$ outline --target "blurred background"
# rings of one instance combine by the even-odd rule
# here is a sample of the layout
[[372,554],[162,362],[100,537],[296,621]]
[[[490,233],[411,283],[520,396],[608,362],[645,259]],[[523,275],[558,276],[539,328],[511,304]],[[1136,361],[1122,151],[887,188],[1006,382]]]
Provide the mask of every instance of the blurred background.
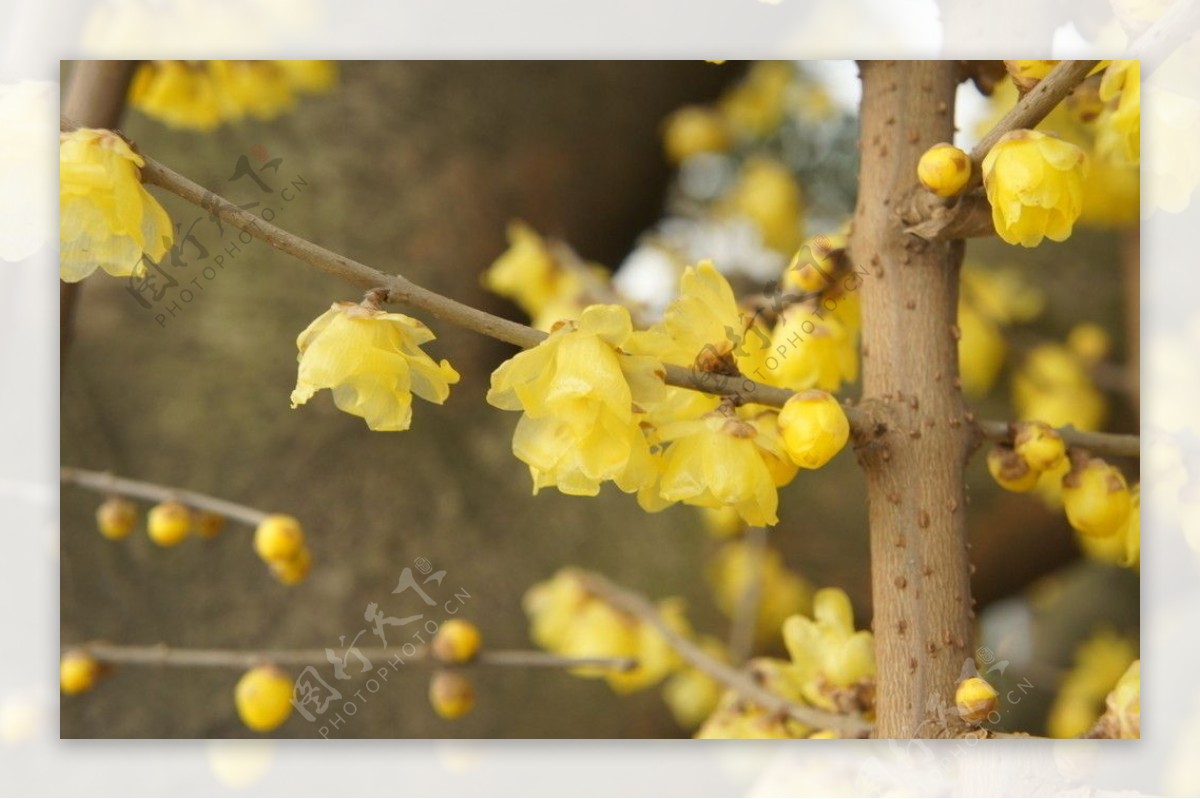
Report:
[[[61,640],[250,649],[333,647],[360,631],[368,602],[388,606],[400,570],[422,557],[447,572],[444,585],[470,593],[463,615],[480,625],[489,648],[532,648],[520,597],[567,563],[595,570],[654,598],[682,596],[694,627],[723,639],[730,629],[711,588],[711,565],[730,542],[712,533],[696,509],[679,506],[651,516],[614,490],[588,501],[545,490],[533,498],[526,469],[509,451],[515,418],[483,403],[490,373],[513,349],[415,313],[439,335],[429,353],[450,359],[463,378],[443,407],[417,402],[411,431],[374,434],[322,394],[295,411],[287,406],[295,380],[295,336],[335,300],[358,300],[360,291],[260,244],[239,244],[213,280],[200,276],[200,261],[178,269],[180,288],[200,280],[175,312],[143,308],[120,281],[99,276],[80,284],[61,375],[61,463],[205,492],[302,520],[316,561],[310,578],[295,587],[277,584],[250,550],[251,530],[232,522],[219,538],[160,549],[141,533],[115,544],[95,532],[96,494],[64,485],[61,508]],[[571,246],[580,258],[619,271],[617,285],[652,306],[662,270],[707,247],[743,292],[762,290],[764,275],[781,268],[804,235],[834,232],[854,203],[853,65],[627,62],[342,62],[336,85],[269,121],[247,119],[203,133],[173,128],[132,109],[120,127],[146,153],[235,202],[270,205],[281,227],[369,265],[494,313],[526,321],[521,309],[482,288],[484,270],[507,248],[505,229],[513,218]],[[983,644],[1011,666],[1000,679],[1033,686],[1004,718],[1004,727],[1043,733],[1053,700],[1082,642],[1111,630],[1115,650],[1137,654],[1138,573],[1084,556],[1063,516],[1039,496],[1002,493],[988,476],[980,453],[968,474],[975,582]],[[972,241],[967,252],[984,299],[1037,296],[1036,311],[988,321],[1005,338],[997,364],[973,401],[982,418],[1015,418],[1012,385],[1039,346],[1066,346],[1080,322],[1094,323],[1112,345],[1087,367],[1102,402],[1103,430],[1137,432],[1136,174],[1132,217],[1119,209],[1079,230],[1067,243],[1023,250],[995,241]],[[476,712],[457,722],[442,721],[427,707],[427,671],[404,672],[366,703],[336,737],[672,737],[684,735],[655,689],[618,697],[604,683],[549,670],[491,669],[476,671]],[[63,699],[62,737],[239,737],[247,734],[232,710],[234,670],[122,668],[86,696]],[[864,483],[851,457],[846,456],[781,490],[780,522],[769,543],[810,586],[837,585],[851,594],[860,627],[871,619]],[[688,147],[672,113],[688,107],[778,112],[773,122],[735,147]],[[746,175],[765,158],[784,169],[799,193],[801,215],[782,239],[745,196]],[[191,205],[152,189],[171,215],[214,256],[237,240]],[[960,127],[966,136],[994,110],[975,88],[964,85]],[[271,187],[295,186],[291,201],[278,199],[240,171],[241,158]],[[313,737],[314,726],[294,716],[276,736]],[[782,645],[767,635],[757,651],[779,655]],[[1138,464],[1120,462],[1132,484]]]

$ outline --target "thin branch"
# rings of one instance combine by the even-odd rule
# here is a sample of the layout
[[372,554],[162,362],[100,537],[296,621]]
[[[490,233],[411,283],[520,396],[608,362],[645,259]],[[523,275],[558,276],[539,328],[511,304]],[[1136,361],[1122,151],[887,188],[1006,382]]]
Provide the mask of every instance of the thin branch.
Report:
[[[546,338],[546,333],[474,308],[419,286],[400,275],[390,275],[319,246],[257,217],[143,154],[146,164],[142,171],[143,182],[156,185],[215,214],[224,221],[271,246],[325,272],[344,279],[365,289],[386,289],[383,301],[417,308],[458,326],[524,348],[534,347]],[[735,397],[742,403],[781,408],[794,393],[790,390],[767,385],[743,376],[730,376],[695,370],[673,364],[663,364],[665,382],[670,385],[717,395]],[[877,434],[876,425],[865,413],[851,406],[843,406],[858,441],[869,440]],[[65,117],[61,122],[62,129],[71,130],[76,126]],[[1006,423],[992,422],[988,425],[1001,425]],[[1093,445],[1099,452],[1104,447]]]
[[[1139,435],[1088,432],[1076,430],[1072,427],[1057,428],[1067,446],[1083,448],[1096,453],[1122,457],[1138,458],[1140,454],[1140,439]],[[996,421],[980,421],[977,426],[986,438],[1005,443],[1012,443],[1014,433],[1012,423]]]
[[769,712],[782,714],[810,727],[835,731],[843,738],[865,737],[872,730],[872,725],[857,714],[836,714],[789,700],[761,686],[748,674],[713,657],[668,624],[649,600],[594,573],[587,573],[584,578],[586,589],[617,609],[635,616],[653,627],[684,661],[721,683],[742,697]]
[[927,191],[914,193],[903,213],[907,232],[927,240],[944,240],[991,235],[994,231],[989,213],[985,214],[986,200],[977,192],[971,192],[982,184],[982,161],[1003,136],[1012,131],[1034,128],[1087,77],[1099,62],[1092,60],[1062,61],[1032,89],[983,136],[970,153],[972,172],[959,197],[948,202]]
[[63,467],[60,472],[60,482],[78,486],[102,493],[132,497],[157,502],[177,501],[189,507],[213,512],[255,527],[270,515],[257,509],[189,490],[116,476],[109,473],[69,467]]
[[318,665],[330,662],[329,652],[338,662],[360,654],[369,661],[386,660],[392,665],[417,666],[434,666],[439,668],[484,667],[547,668],[604,668],[627,672],[637,667],[637,661],[631,658],[566,657],[540,651],[508,650],[483,651],[471,662],[460,664],[447,664],[434,658],[427,647],[416,647],[414,654],[404,654],[401,647],[388,647],[275,650],[189,649],[169,647],[163,644],[150,646],[129,646],[95,642],[64,648],[64,652],[77,651],[86,653],[101,663],[148,666],[248,669],[258,665],[295,666]]
[[752,655],[762,594],[763,567],[766,556],[769,530],[765,527],[750,527],[745,534],[745,544],[748,550],[749,575],[745,586],[734,610],[731,626],[729,642],[730,655],[733,663],[742,664]]

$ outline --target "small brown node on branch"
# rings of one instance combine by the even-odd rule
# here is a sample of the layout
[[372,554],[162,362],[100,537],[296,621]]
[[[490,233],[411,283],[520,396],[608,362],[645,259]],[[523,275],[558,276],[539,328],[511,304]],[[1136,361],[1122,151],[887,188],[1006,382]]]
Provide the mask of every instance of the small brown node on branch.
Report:
[[918,410],[920,404],[918,396],[914,395],[909,399],[909,405],[912,410]]
[[962,426],[962,421],[956,418],[951,418],[949,421],[949,425],[952,429],[956,429]]
[[909,667],[910,673],[915,673],[918,667],[918,661],[914,658],[910,658],[909,663]]
[[947,103],[944,101],[939,101],[936,107],[937,113],[941,114],[945,114],[948,109]]
[[881,452],[881,459],[886,462],[890,461],[891,457],[890,450],[885,448]]
[[[905,302],[905,308],[908,310],[915,310],[916,306],[915,300],[910,299]],[[907,261],[907,257],[905,260]]]
[[966,422],[971,424],[975,423],[976,419],[976,414],[972,411],[968,411],[964,413],[964,418]]
[[894,580],[896,587],[902,590],[907,587],[907,582],[906,578],[902,575],[897,575]]
[[911,128],[907,134],[909,143],[916,144],[919,140],[919,131],[915,128]]
[[918,525],[923,529],[928,528],[930,521],[930,516],[928,512],[922,509],[918,514]]
[[908,625],[907,620],[898,620],[896,627],[898,634],[902,636],[906,633]]
[[895,122],[895,115],[891,115],[885,120],[885,124],[889,125],[893,125]]
[[951,333],[954,340],[957,341],[961,340],[962,334],[960,327],[956,324],[951,324],[950,329]]
[[933,568],[927,564],[923,567],[922,572],[923,576],[928,577],[933,574]]
[[887,498],[890,503],[899,505],[901,498],[898,492],[893,491],[888,493]]
[[951,498],[946,501],[947,509],[952,513],[956,512],[958,508],[958,504],[957,499]]
[[907,546],[907,539],[905,534],[899,534],[896,539],[895,546],[899,548],[903,548]]
[[932,655],[936,653],[938,648],[936,643],[934,641],[930,641],[927,645],[926,649],[929,654]]
[[912,439],[917,439],[921,438],[921,431],[918,429],[912,429],[909,434]]

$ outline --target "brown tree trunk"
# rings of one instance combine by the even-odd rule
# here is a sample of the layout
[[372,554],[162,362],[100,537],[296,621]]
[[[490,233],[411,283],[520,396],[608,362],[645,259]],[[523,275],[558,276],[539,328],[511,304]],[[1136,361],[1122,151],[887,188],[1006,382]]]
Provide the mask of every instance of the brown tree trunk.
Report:
[[917,190],[916,167],[920,155],[933,144],[952,140],[958,66],[951,62],[864,62],[860,66],[863,90],[860,139],[861,163],[858,201],[849,251],[857,266],[868,271],[862,285],[864,406],[880,424],[878,437],[859,445],[859,457],[867,475],[876,648],[878,665],[877,734],[879,738],[944,736],[956,726],[953,695],[963,665],[971,656],[971,601],[965,525],[964,465],[973,443],[958,380],[956,311],[963,242],[929,243],[903,233],[897,209]]

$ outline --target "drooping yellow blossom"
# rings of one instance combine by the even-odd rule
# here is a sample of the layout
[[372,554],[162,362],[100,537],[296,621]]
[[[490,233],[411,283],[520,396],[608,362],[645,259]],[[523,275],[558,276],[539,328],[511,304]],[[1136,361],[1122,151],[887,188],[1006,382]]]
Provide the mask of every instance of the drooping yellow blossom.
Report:
[[1096,323],[1080,323],[1073,326],[1068,334],[1067,345],[1071,352],[1088,364],[1095,364],[1101,361],[1109,355],[1112,345],[1111,338],[1105,329]]
[[1030,350],[1014,376],[1012,383],[1013,399],[1019,418],[1027,420],[1040,420],[1055,428],[1071,425],[1080,430],[1093,431],[1100,428],[1107,414],[1107,404],[1103,394],[1098,391],[1088,373],[1087,367],[1078,356],[1062,345],[1050,343],[1039,345]]
[[759,594],[754,640],[762,647],[778,641],[779,632],[785,620],[794,614],[808,614],[812,606],[812,587],[802,576],[788,569],[779,551],[769,547],[763,550],[759,559],[757,549],[743,540],[727,542],[715,553],[707,568],[707,578],[713,590],[716,606],[728,618],[734,618],[748,589],[756,583]]
[[1005,60],[1004,64],[1014,83],[1022,93],[1026,92],[1047,76],[1060,62],[1056,60]]
[[810,390],[794,394],[780,411],[778,422],[787,454],[800,468],[815,469],[823,466],[844,447],[849,437],[850,427],[845,412],[838,401],[825,391]]
[[951,144],[941,143],[929,148],[919,159],[917,170],[919,179],[924,187],[938,196],[948,198],[958,195],[970,179],[972,171],[971,159],[967,153]]
[[1051,708],[1048,720],[1048,734],[1055,738],[1076,738],[1086,733],[1101,715],[1108,695],[1117,685],[1137,656],[1135,643],[1108,630],[1101,630],[1081,644],[1075,654],[1073,665],[1064,678]]
[[[663,698],[679,726],[686,730],[692,730],[700,726],[712,713],[717,706],[725,690],[724,685],[702,670],[694,668],[684,668],[667,679],[663,686]],[[719,661],[728,663],[728,654],[723,644],[715,638],[706,637],[699,642],[702,651]]]
[[473,682],[464,674],[455,670],[439,669],[431,677],[428,696],[431,706],[439,717],[449,720],[456,720],[465,716],[473,710],[475,703],[475,692]]
[[1099,458],[1078,457],[1072,454],[1072,469],[1063,479],[1063,500],[1066,513],[1071,526],[1084,535],[1101,538],[1115,535],[1123,530],[1128,520],[1132,506],[1132,500],[1124,477],[1120,471]]
[[459,375],[447,361],[435,362],[420,347],[435,338],[430,329],[417,320],[402,314],[389,313],[365,304],[338,302],[311,323],[297,338],[299,368],[296,387],[291,396],[292,408],[303,405],[320,389],[330,389],[336,406],[342,411],[363,418],[371,430],[396,431],[408,429],[411,423],[413,394],[440,405],[449,397],[450,385],[459,382]]
[[968,678],[960,683],[956,690],[955,699],[957,711],[962,719],[971,724],[980,724],[987,720],[988,716],[994,711],[998,703],[998,693],[994,687],[984,679],[976,676]]
[[803,201],[799,185],[787,166],[772,159],[755,157],[745,163],[738,181],[721,203],[727,213],[745,217],[752,221],[759,231],[766,246],[779,252],[789,255],[798,249],[803,239]]
[[1098,152],[1113,159],[1119,163],[1136,164],[1140,162],[1140,62],[1134,61],[1114,61],[1105,71],[1099,90],[1100,99],[1111,105],[1097,120],[1098,127],[1096,144]]
[[175,128],[205,131],[224,123],[250,116],[265,120],[273,118],[292,107],[297,93],[314,93],[327,91],[336,80],[336,64],[328,61],[192,61],[162,60],[141,62],[131,84],[129,98],[131,104],[149,116]]
[[845,224],[833,234],[818,234],[806,240],[793,256],[780,282],[781,290],[786,294],[794,292],[805,294],[820,293],[832,288],[844,265],[845,253],[848,242],[849,225]]
[[60,134],[60,278],[68,282],[78,282],[100,268],[114,276],[125,277],[145,273],[144,256],[157,263],[168,251],[173,241],[172,223],[165,211],[141,184],[139,168],[146,163],[121,137],[111,131],[82,128]]
[[1096,537],[1076,531],[1075,538],[1083,552],[1090,558],[1128,568],[1138,568],[1140,564],[1140,485],[1135,484],[1130,490],[1130,511],[1125,523],[1115,536]]
[[1023,458],[1034,471],[1041,472],[1058,469],[1066,455],[1066,445],[1059,432],[1043,422],[1036,421],[1017,422],[1015,429],[1013,448],[1019,456]]
[[[531,637],[538,646],[564,656],[582,658],[631,658],[637,661],[637,667],[627,672],[592,666],[571,669],[576,676],[603,678],[618,693],[628,693],[656,685],[682,665],[678,656],[656,629],[637,618],[616,609],[588,591],[583,574],[570,567],[561,570],[548,580],[534,585],[525,594],[522,605],[531,623]],[[658,611],[667,624],[682,635],[690,635],[690,628],[683,614],[683,602],[677,598],[659,602]]]
[[503,410],[524,411],[513,438],[513,453],[530,467],[534,492],[551,485],[567,494],[595,496],[603,481],[612,480],[625,492],[635,492],[657,477],[648,442],[640,427],[641,408],[664,396],[660,361],[644,356],[623,354],[622,349],[633,333],[629,310],[612,304],[585,308],[577,323],[564,323],[540,344],[513,357],[493,372],[487,402]]
[[509,224],[507,232],[509,247],[482,276],[483,285],[491,291],[516,303],[530,316],[535,315],[554,298],[558,291],[558,283],[562,278],[562,273],[541,236],[523,222],[515,221]]
[[1037,131],[1020,130],[1008,133],[989,151],[982,164],[984,183],[997,233],[1006,242],[1027,247],[1037,246],[1047,237],[1055,241],[1066,241],[1081,213],[1083,201],[1082,187],[1087,165],[1086,153],[1076,145]]
[[968,260],[963,266],[961,273],[961,297],[980,313],[997,324],[1004,325],[1034,320],[1042,313],[1046,302],[1044,292],[1037,286],[1027,281],[1017,269],[987,266]]
[[730,132],[724,118],[717,112],[705,106],[687,106],[672,113],[664,122],[663,143],[668,160],[675,165],[681,163],[691,156],[705,153],[722,152],[729,149],[732,143]]
[[990,474],[1003,489],[1021,494],[1033,490],[1038,484],[1041,473],[1035,470],[1011,447],[998,443],[990,449],[987,455],[987,466]]
[[770,345],[770,335],[751,316],[740,311],[732,288],[723,275],[707,260],[694,267],[688,267],[681,278],[679,294],[666,309],[662,319],[648,330],[636,334],[631,344],[633,351],[655,357],[664,362],[711,372],[730,374],[736,369],[749,376],[760,367]]
[[745,522],[756,527],[777,524],[777,476],[782,477],[777,468],[787,461],[775,421],[754,418],[745,419],[723,407],[698,419],[684,420],[658,429],[662,440],[671,442],[664,453],[658,493],[663,500],[713,508],[733,506]]
[[236,685],[234,693],[236,709],[240,720],[251,730],[262,733],[271,731],[279,727],[288,719],[292,712],[293,680],[287,673],[270,664],[256,667],[244,673]]
[[746,530],[746,526],[735,509],[731,507],[723,507],[718,509],[704,508],[699,509],[706,529],[716,538],[732,538],[740,535]]
[[783,625],[784,641],[797,673],[803,695],[810,704],[830,710],[838,709],[838,693],[857,690],[875,678],[874,636],[867,630],[855,630],[851,603],[845,592],[836,588],[823,588],[814,595],[812,619],[802,615],[791,616]]
[[799,391],[814,388],[835,392],[845,384],[857,380],[859,367],[857,331],[847,327],[836,314],[820,312],[807,303],[790,306],[783,311],[771,335],[771,347],[763,353],[761,368],[748,373],[749,377],[774,385]]

